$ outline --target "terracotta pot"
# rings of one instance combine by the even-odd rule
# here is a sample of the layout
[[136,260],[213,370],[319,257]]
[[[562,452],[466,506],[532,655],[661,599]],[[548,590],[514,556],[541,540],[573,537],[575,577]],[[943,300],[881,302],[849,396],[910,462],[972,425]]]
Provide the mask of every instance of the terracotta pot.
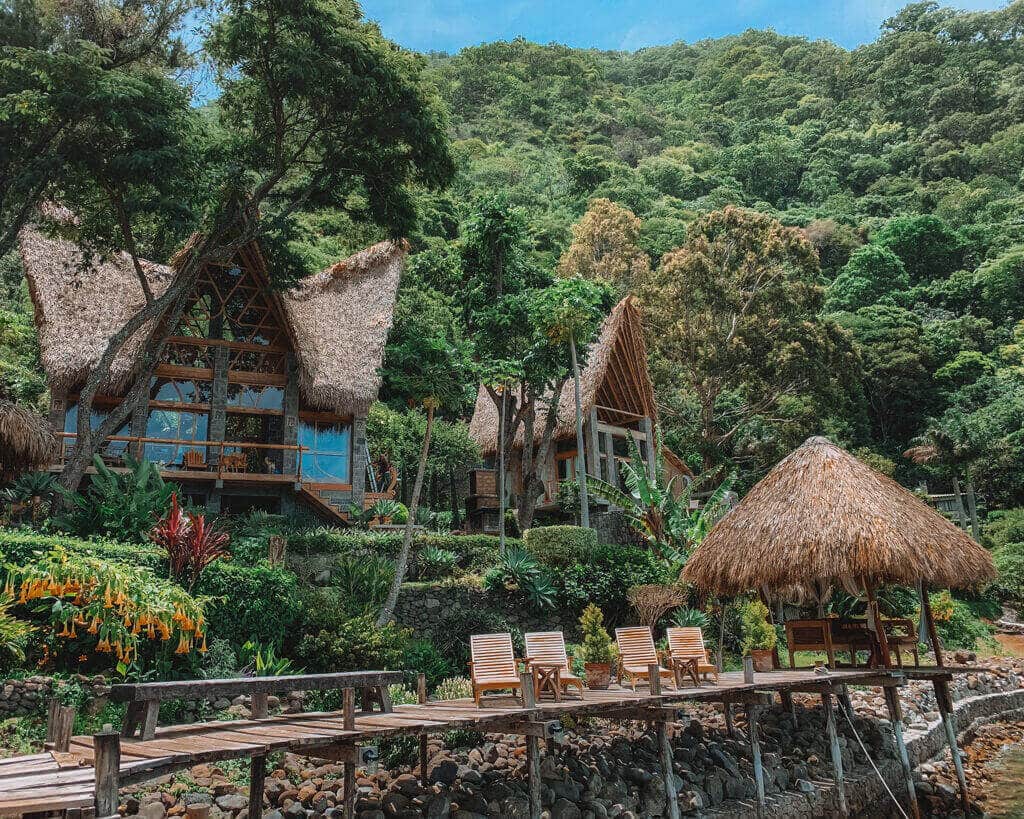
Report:
[[600,690],[604,690],[609,687],[611,676],[611,664],[607,663],[585,663],[584,666],[586,678],[586,684],[589,689]]
[[760,672],[770,672],[774,669],[773,660],[773,651],[769,649],[752,649],[748,652],[753,661],[755,671]]

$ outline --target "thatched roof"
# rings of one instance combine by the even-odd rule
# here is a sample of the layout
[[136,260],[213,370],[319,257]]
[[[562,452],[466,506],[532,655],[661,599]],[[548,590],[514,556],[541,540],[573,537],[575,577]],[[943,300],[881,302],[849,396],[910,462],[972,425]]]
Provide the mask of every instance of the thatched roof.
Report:
[[995,574],[990,554],[961,530],[891,478],[878,473],[824,437],[813,437],[777,464],[713,529],[691,556],[683,577],[706,591],[729,595],[760,588],[779,590],[793,586],[806,587],[817,580],[836,585],[846,579],[868,578],[875,583],[913,584],[920,579],[939,587],[964,587],[990,580]]
[[[378,373],[392,317],[402,263],[408,248],[405,242],[384,241],[301,281],[293,290],[271,295],[289,326],[290,336],[295,339],[303,396],[311,406],[344,414],[364,414],[376,397],[380,382]],[[84,264],[80,249],[70,242],[25,229],[20,236],[20,251],[35,309],[43,365],[53,389],[65,392],[81,384],[99,359],[109,339],[145,302],[128,254],[120,253]],[[116,359],[105,391],[117,392],[128,381],[145,335],[140,330]],[[170,267],[147,262],[143,264],[154,293],[160,295],[168,285],[173,272]],[[263,261],[257,247],[246,257]]]
[[[582,413],[587,414],[595,405],[623,410],[628,414],[654,418],[656,414],[653,391],[648,369],[646,348],[643,338],[640,311],[632,297],[626,297],[616,305],[604,321],[595,341],[588,350],[587,363],[581,373]],[[499,418],[497,408],[485,389],[481,384],[469,430],[484,455],[496,452]],[[559,397],[558,420],[554,435],[555,439],[575,435],[575,410],[574,387],[571,380],[565,384]],[[538,441],[543,433],[540,412],[534,435]],[[515,444],[522,445],[522,430],[521,426]]]
[[49,423],[37,412],[7,400],[0,398],[0,474],[25,471],[44,466],[49,463],[57,448],[57,438]]

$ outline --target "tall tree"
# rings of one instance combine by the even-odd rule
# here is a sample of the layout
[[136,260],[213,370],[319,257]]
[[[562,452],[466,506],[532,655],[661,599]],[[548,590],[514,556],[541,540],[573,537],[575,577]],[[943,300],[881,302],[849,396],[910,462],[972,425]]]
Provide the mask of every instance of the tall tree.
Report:
[[396,309],[394,327],[383,366],[383,373],[393,391],[403,395],[410,404],[422,405],[426,412],[426,423],[403,540],[391,586],[377,619],[377,625],[383,625],[392,619],[407,569],[414,528],[425,476],[436,410],[447,407],[459,410],[466,403],[468,386],[474,381],[470,347],[458,332],[453,307],[440,303],[428,291],[406,290]]
[[[672,392],[694,405],[695,447],[702,457],[705,472],[731,458],[749,459],[750,454],[736,447],[736,440],[752,420],[786,438],[787,424],[799,435],[807,432],[792,413],[794,405],[805,399],[825,406],[835,388],[834,373],[850,370],[855,363],[842,333],[832,322],[819,318],[823,296],[816,253],[801,231],[784,227],[771,217],[731,207],[705,215],[691,226],[686,245],[663,258],[661,265],[638,290],[644,304],[655,374],[663,397]],[[669,400],[666,410],[678,405]]]
[[559,261],[558,272],[561,276],[576,276],[612,285],[620,296],[632,291],[635,280],[647,278],[651,261],[638,245],[642,223],[632,212],[606,199],[600,198],[591,202],[587,211],[573,229],[573,240]]
[[[206,205],[203,218],[192,221],[197,237],[175,261],[175,276],[161,295],[152,294],[143,282],[138,250],[130,228],[148,214],[118,177],[91,168],[78,175],[62,173],[53,184],[58,191],[111,190],[97,212],[121,226],[120,244],[133,256],[147,302],[110,341],[80,392],[77,446],[60,479],[65,488],[76,488],[98,443],[124,422],[133,405],[149,390],[150,377],[168,336],[174,331],[196,279],[207,262],[229,258],[246,242],[258,238],[279,262],[275,267],[298,276],[305,272],[300,256],[290,253],[291,241],[302,234],[299,213],[328,208],[380,226],[393,237],[409,233],[416,220],[410,185],[440,186],[453,172],[440,105],[422,77],[423,61],[386,41],[376,26],[363,21],[358,6],[351,0],[228,0],[205,41],[221,88],[214,125],[202,134],[215,141],[202,168],[181,167],[155,174],[150,166],[146,178],[171,178],[200,188]],[[90,407],[120,349],[137,331],[147,333],[138,367],[121,403],[94,432],[89,426]],[[138,106],[154,105],[161,97],[131,75]],[[30,95],[36,74],[26,68],[11,83]],[[47,57],[45,48],[28,48],[22,58],[30,68]],[[96,152],[96,145],[82,139],[79,150]],[[181,116],[188,114],[187,101],[179,89]],[[55,142],[41,140],[39,151],[50,151]],[[162,211],[176,208],[156,196]]]

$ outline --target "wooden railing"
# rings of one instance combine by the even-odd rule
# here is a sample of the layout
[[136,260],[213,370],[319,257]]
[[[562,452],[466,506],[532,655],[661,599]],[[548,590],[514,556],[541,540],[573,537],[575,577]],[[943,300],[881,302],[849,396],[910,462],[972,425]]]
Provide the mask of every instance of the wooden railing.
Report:
[[[218,479],[222,479],[225,472],[225,450],[249,450],[294,451],[296,455],[296,473],[267,473],[249,472],[245,469],[237,470],[229,467],[226,474],[283,474],[294,475],[296,483],[301,481],[302,458],[300,454],[310,448],[297,445],[249,442],[194,440],[140,436],[125,436],[115,435],[106,437],[104,443],[115,442],[124,442],[126,451],[131,444],[143,445],[148,444],[173,445],[181,448],[182,466],[168,464],[164,466],[173,470],[189,470],[184,461],[186,452],[201,449],[214,450],[218,453],[217,464],[210,464],[208,458],[204,465],[207,470],[215,466]],[[68,439],[77,439],[77,433],[61,432],[61,464],[67,458],[66,445]],[[102,456],[108,453],[98,452]],[[231,461],[229,456],[228,465]]]

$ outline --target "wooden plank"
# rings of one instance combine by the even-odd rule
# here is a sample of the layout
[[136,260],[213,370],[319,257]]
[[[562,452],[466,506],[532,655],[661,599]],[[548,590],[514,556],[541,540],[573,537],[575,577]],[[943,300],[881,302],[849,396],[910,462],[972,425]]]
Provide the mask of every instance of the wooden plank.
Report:
[[242,678],[130,684],[116,684],[111,686],[110,699],[119,702],[127,702],[143,700],[156,700],[161,701],[178,698],[209,698],[226,695],[285,692],[296,690],[328,690],[367,686],[385,686],[402,683],[402,672],[374,671],[358,671],[327,674]]

